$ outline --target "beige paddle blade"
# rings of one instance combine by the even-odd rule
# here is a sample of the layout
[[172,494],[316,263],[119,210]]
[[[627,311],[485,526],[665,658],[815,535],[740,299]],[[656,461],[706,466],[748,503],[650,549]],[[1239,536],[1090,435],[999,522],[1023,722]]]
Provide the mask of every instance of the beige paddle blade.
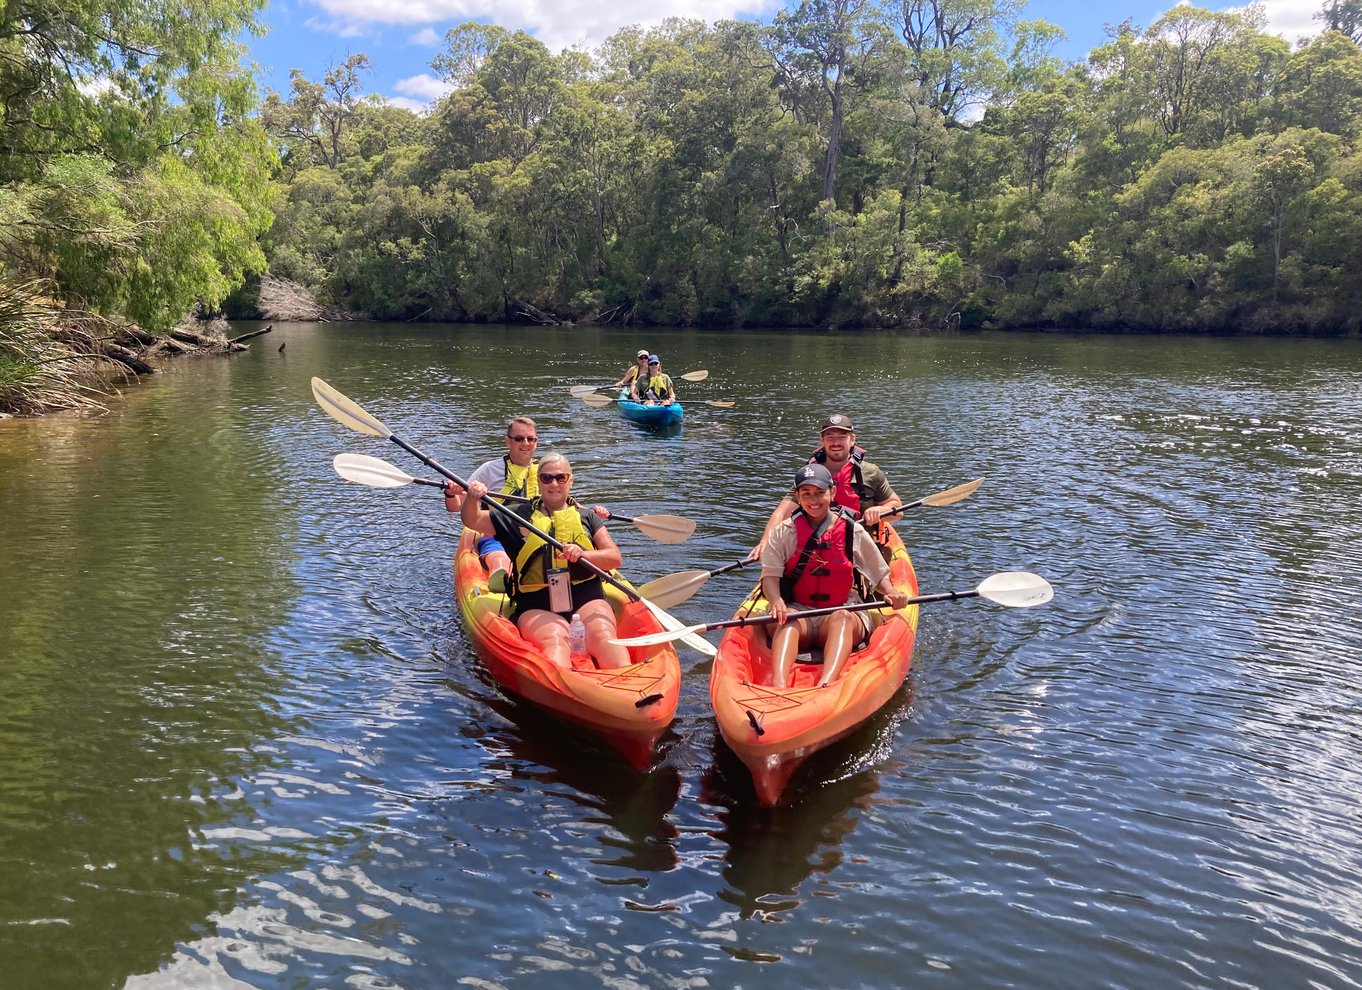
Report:
[[677,639],[706,656],[713,657],[717,655],[717,649],[707,641],[693,634],[693,630],[705,627],[685,627],[675,618],[644,597],[642,601],[657,618],[660,623],[669,633],[652,634],[663,638],[653,640],[654,643]]
[[729,400],[705,400],[705,404],[711,407],[718,408],[730,408],[734,406],[736,402]]
[[675,573],[656,579],[641,586],[638,590],[641,595],[664,608],[672,608],[689,600],[710,578],[710,572],[699,570]]
[[612,396],[596,393],[578,396],[585,405],[596,408],[602,408],[610,405],[615,400]]
[[670,544],[678,544],[686,541],[696,530],[696,522],[689,518],[672,515],[645,515],[632,518],[632,524],[641,532],[657,541]]
[[1054,598],[1053,587],[1043,578],[1031,572],[1000,572],[982,581],[975,591],[985,599],[1010,608],[1029,608],[1049,602]]
[[[609,641],[615,644],[625,646],[649,646],[675,641],[680,638],[679,633],[683,632],[691,638],[697,639],[709,647],[709,643],[692,634],[708,629],[706,625],[694,625],[685,627],[680,627],[676,630],[642,635],[623,639],[617,638]],[[702,651],[712,656],[717,654],[717,650],[710,646],[710,651]]]
[[709,377],[709,370],[702,369],[697,371],[688,372],[676,377],[687,382],[697,383],[703,381]]
[[379,420],[371,415],[360,406],[318,377],[312,377],[311,387],[315,400],[321,409],[338,422],[359,433],[389,439],[393,436],[392,432]]
[[594,385],[578,384],[570,387],[570,393],[575,397],[580,397],[584,395],[592,394],[611,387],[612,386],[598,386]]
[[972,494],[981,486],[985,479],[981,477],[975,480],[936,494],[925,497],[920,501],[924,505],[936,507],[949,505],[962,500]]
[[413,483],[416,479],[384,460],[366,455],[345,453],[334,456],[333,466],[339,476],[348,481],[376,488],[393,488],[400,487]]

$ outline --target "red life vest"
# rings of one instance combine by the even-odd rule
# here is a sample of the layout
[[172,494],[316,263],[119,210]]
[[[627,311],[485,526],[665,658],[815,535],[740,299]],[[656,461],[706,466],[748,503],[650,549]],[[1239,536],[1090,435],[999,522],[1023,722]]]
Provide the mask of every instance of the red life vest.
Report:
[[840,508],[834,506],[829,510],[832,520],[823,534],[816,537],[813,523],[801,508],[792,515],[796,534],[796,544],[801,550],[787,562],[781,585],[782,597],[797,604],[815,607],[830,607],[846,603],[852,591],[855,574],[853,555],[854,521]]
[[[833,476],[834,484],[834,503],[843,507],[852,513],[854,518],[859,519],[862,513],[862,493],[869,493],[862,480],[861,463],[865,459],[866,450],[858,445],[853,447],[848,461]],[[808,462],[826,464],[826,452],[820,446],[810,458]]]

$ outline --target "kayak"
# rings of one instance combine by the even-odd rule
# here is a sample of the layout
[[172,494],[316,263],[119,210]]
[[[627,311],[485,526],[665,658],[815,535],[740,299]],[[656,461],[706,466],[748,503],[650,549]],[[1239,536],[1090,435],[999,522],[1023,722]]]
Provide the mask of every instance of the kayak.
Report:
[[[788,687],[773,687],[756,684],[769,676],[769,660],[756,655],[753,636],[764,636],[761,627],[729,627],[722,638],[711,670],[710,699],[722,738],[751,773],[758,799],[765,806],[775,805],[789,780],[809,756],[852,733],[888,702],[905,680],[911,661],[917,626],[919,605],[880,612],[886,616],[863,647],[850,655],[839,677],[824,688],[816,687],[822,668],[802,654],[794,665]],[[916,576],[906,549],[893,527],[887,527],[892,582],[910,598],[919,593]],[[767,604],[757,587],[735,613],[735,617],[765,613]]]
[[644,424],[663,427],[679,424],[683,421],[684,412],[682,404],[678,401],[668,406],[643,404],[630,399],[628,391],[622,391],[617,402],[617,407],[625,419]]
[[[477,532],[465,528],[458,544],[454,569],[455,591],[468,635],[491,676],[505,691],[601,736],[639,770],[650,766],[658,739],[674,719],[679,698],[680,664],[672,644],[630,648],[633,665],[609,670],[597,669],[590,658],[574,658],[571,671],[552,664],[539,648],[525,639],[507,616],[510,610],[506,595],[488,590],[488,575],[476,552]],[[615,611],[621,638],[663,631],[659,622],[641,601],[633,601],[607,583],[604,590]]]

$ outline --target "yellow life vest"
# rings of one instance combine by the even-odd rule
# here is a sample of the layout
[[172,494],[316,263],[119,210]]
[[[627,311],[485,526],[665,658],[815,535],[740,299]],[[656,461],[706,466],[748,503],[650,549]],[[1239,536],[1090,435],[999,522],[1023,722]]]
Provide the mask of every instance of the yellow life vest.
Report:
[[[551,556],[550,568],[561,568],[569,566],[558,551],[533,532],[525,532],[525,541],[515,560],[516,585],[521,591],[535,591],[547,588],[546,562]],[[580,510],[571,500],[564,508],[550,515],[546,512],[541,499],[536,497],[531,504],[532,512],[529,520],[532,525],[564,544],[574,543],[586,550],[596,549],[585,527]],[[572,584],[596,579],[594,575],[580,568],[574,570],[571,576]]]
[[505,469],[505,479],[499,494],[512,494],[535,499],[539,494],[537,479],[537,460],[532,460],[528,466],[521,467],[512,463],[508,453],[503,458]]
[[647,392],[655,399],[663,399],[672,389],[672,383],[670,377],[664,374],[660,373],[658,375],[650,377],[647,384]]

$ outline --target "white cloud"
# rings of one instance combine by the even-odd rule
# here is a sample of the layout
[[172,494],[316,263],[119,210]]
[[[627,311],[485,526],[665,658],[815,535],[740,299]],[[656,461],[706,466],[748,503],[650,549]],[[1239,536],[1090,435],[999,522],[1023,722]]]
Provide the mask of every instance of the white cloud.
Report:
[[441,44],[442,40],[442,36],[439,32],[432,28],[427,27],[420,30],[410,36],[408,40],[412,44],[425,47],[435,47]]
[[1318,34],[1322,25],[1312,19],[1322,6],[1322,0],[1265,0],[1261,4],[1267,17],[1266,30],[1281,35],[1293,43],[1302,36]]
[[692,18],[708,22],[724,19],[764,15],[782,6],[781,0],[616,0],[610,4],[596,0],[397,0],[310,0],[331,18],[336,28],[362,32],[365,25],[454,25],[470,20],[492,21],[511,30],[522,29],[532,34],[554,52],[577,43],[593,47],[625,25],[655,26],[668,17]]
[[429,102],[402,97],[385,97],[385,102],[391,105],[401,108],[406,109],[418,114],[424,114],[431,109]]
[[451,85],[427,73],[423,73],[418,75],[402,79],[395,83],[393,88],[404,96],[422,99],[428,102],[441,98],[449,94],[454,89]]

